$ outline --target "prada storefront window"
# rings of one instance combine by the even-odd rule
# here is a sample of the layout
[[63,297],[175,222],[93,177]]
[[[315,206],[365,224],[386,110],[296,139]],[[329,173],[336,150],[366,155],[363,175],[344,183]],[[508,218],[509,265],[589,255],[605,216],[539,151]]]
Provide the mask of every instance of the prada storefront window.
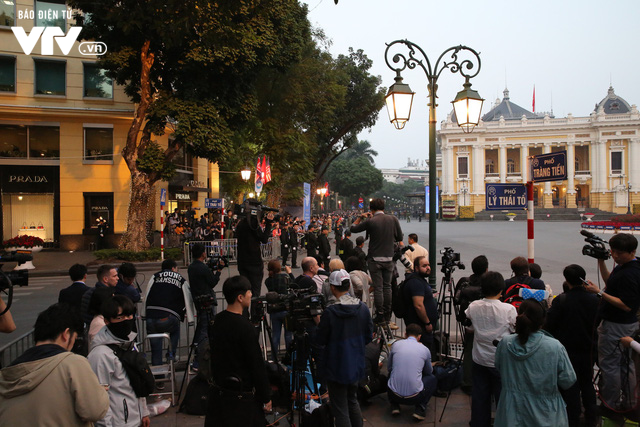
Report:
[[12,166],[6,165],[1,168],[0,174],[2,212],[2,236],[4,240],[20,235],[30,235],[42,238],[46,243],[56,240],[59,221],[59,184],[59,167]]
[[98,225],[101,219],[106,219],[108,226],[108,232],[112,232],[113,228],[113,193],[103,192],[105,193],[84,193],[85,221],[84,234],[92,234],[97,233]]

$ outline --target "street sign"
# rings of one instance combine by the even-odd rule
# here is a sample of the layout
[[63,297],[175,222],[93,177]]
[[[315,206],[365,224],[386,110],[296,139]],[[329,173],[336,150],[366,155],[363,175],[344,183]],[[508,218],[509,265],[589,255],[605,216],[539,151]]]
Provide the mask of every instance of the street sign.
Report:
[[[425,186],[425,213],[427,214],[431,213],[429,211],[430,207],[429,205],[430,195],[429,186]],[[439,186],[436,186],[436,214],[439,214]]]
[[566,150],[533,156],[531,163],[531,178],[533,182],[561,181],[567,179],[567,155]]
[[364,208],[364,200],[361,196],[358,200],[358,206],[360,209]]
[[527,205],[527,192],[525,184],[513,184],[487,183],[485,188],[486,202],[486,210],[514,210],[525,209]]
[[224,208],[224,204],[223,199],[217,198],[205,198],[205,208],[208,209],[220,209]]
[[167,195],[167,190],[163,188],[161,188],[160,199],[160,205],[165,207]]

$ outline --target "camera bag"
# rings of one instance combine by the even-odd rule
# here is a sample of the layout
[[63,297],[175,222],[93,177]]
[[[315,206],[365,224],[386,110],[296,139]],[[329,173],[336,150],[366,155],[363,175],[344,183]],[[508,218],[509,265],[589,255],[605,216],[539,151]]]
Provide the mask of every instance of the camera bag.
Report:
[[405,282],[403,281],[397,285],[393,291],[392,306],[392,310],[394,314],[398,318],[404,318],[407,312],[407,309],[404,296]]

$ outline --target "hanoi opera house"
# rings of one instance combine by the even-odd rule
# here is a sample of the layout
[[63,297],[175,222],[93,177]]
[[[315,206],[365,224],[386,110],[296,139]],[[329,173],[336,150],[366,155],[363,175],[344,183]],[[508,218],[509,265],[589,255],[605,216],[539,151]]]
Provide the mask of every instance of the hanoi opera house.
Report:
[[456,201],[457,206],[473,206],[475,213],[485,209],[485,183],[525,183],[530,179],[526,166],[528,156],[567,150],[567,180],[534,184],[534,205],[540,208],[563,208],[585,210],[592,208],[618,213],[626,213],[628,204],[640,204],[640,113],[635,105],[630,105],[610,87],[605,97],[598,102],[593,112],[588,117],[575,117],[571,114],[564,118],[555,118],[552,113],[532,113],[510,101],[508,89],[504,91],[503,100],[497,100],[489,112],[484,115],[479,125],[469,134],[463,133],[450,115],[441,125],[438,136],[442,162],[441,190],[442,200]]

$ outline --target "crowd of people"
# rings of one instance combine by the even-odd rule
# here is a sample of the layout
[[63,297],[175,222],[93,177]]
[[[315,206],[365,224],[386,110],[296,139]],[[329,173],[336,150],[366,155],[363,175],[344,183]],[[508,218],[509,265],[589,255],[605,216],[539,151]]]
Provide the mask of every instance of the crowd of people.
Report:
[[[238,275],[227,278],[221,288],[227,308],[219,313],[215,291],[224,263],[213,268],[205,264],[207,253],[204,243],[191,244],[192,261],[184,278],[173,261],[167,260],[147,284],[143,299],[135,281],[136,267],[129,263],[99,266],[95,287],[87,286],[87,267],[77,264],[68,269],[72,285],[60,291],[58,302],[40,314],[35,325],[35,345],[0,372],[0,420],[31,424],[144,426],[151,424],[143,378],[134,382],[123,358],[137,351],[135,317],[144,312],[147,333],[168,333],[171,345],[166,349],[160,340],[151,340],[151,366],[175,359],[183,321],[195,324],[196,353],[210,352],[210,359],[197,357],[192,368],[199,369],[198,360],[210,360],[208,403],[205,425],[265,426],[265,413],[273,409],[269,382],[252,307],[262,288],[283,297],[292,293],[323,295],[324,312],[304,321],[314,379],[328,395],[335,426],[363,426],[360,403],[365,376],[370,382],[375,371],[378,392],[386,391],[391,415],[400,415],[402,406],[412,406],[414,420],[425,420],[430,398],[440,395],[433,359],[437,349],[433,334],[442,326],[437,298],[428,281],[431,270],[428,251],[420,245],[418,235],[409,234],[406,243],[414,250],[398,256],[405,239],[397,217],[384,213],[384,200],[373,199],[368,213],[338,213],[314,217],[308,225],[296,217],[225,217],[220,237],[238,238]],[[608,241],[615,266],[611,272],[602,258],[597,261],[605,287],[601,289],[586,277],[585,269],[574,263],[563,269],[563,292],[555,297],[540,267],[519,256],[511,259],[509,278],[490,269],[487,257],[481,254],[472,260],[472,275],[459,279],[454,291],[457,320],[465,326],[462,389],[471,396],[470,426],[597,426],[601,416],[637,418],[636,373],[631,351],[640,352],[640,344],[633,339],[637,332],[640,303],[640,262],[636,259],[637,239],[630,234],[618,233]],[[383,376],[375,355],[373,366],[368,357],[377,324],[398,329],[391,321],[395,298],[401,298],[406,335],[392,344]],[[290,320],[287,304],[269,312],[271,361],[279,363],[291,356],[280,348],[290,349],[295,338],[287,324]],[[281,258],[268,260],[266,280],[259,246],[272,236],[280,238]],[[155,392],[163,388],[165,377],[152,378]],[[366,232],[368,251],[364,250],[365,237],[351,240],[352,233]],[[599,368],[598,394],[593,381],[594,364]],[[403,279],[396,265],[397,258],[407,267]],[[335,253],[328,235],[334,233]],[[302,274],[292,274],[298,263]],[[44,397],[55,389],[55,398]]]

